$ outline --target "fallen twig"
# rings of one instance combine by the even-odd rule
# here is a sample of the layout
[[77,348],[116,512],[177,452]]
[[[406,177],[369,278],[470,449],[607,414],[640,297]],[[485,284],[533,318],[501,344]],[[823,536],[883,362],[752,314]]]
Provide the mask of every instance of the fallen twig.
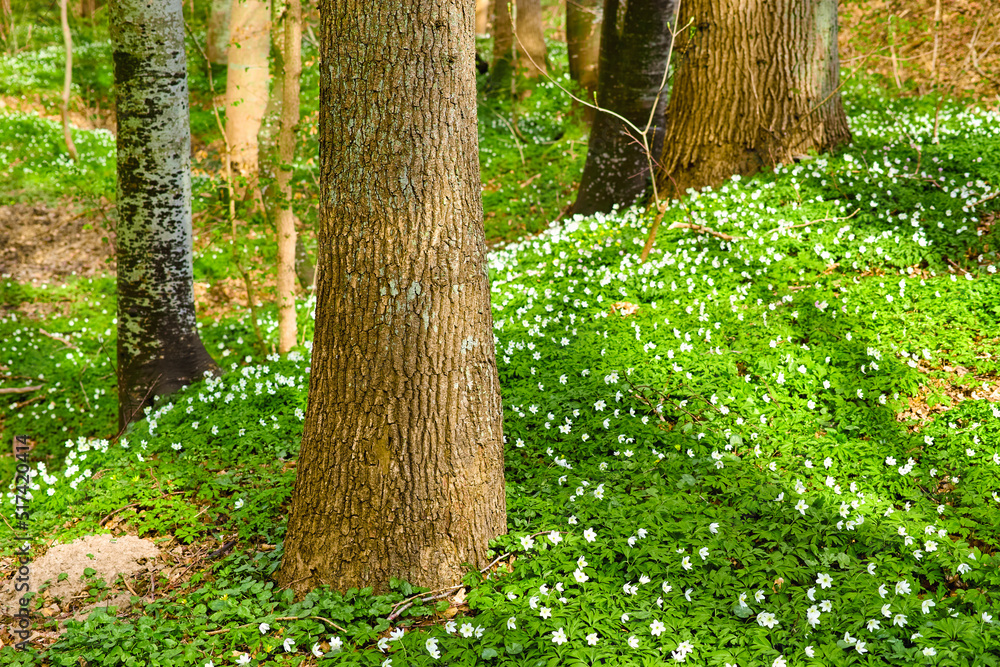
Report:
[[16,394],[27,393],[39,390],[44,386],[42,385],[35,386],[21,387],[4,388],[0,388],[0,394]]
[[45,336],[57,341],[70,348],[74,349],[78,349],[76,345],[68,341],[62,337],[56,334],[49,333],[43,329],[38,329],[38,332]]

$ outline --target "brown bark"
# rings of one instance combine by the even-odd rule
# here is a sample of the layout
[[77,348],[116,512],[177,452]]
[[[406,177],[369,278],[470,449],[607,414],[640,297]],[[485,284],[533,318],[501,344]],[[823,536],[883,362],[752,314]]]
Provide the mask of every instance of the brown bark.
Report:
[[489,33],[489,28],[492,0],[476,0],[476,34],[479,36],[484,36]]
[[213,64],[224,65],[228,61],[229,29],[231,14],[231,0],[211,0],[207,27],[206,50],[209,62]]
[[[662,144],[666,90],[657,98],[657,92],[663,83],[671,41],[671,26],[677,11],[677,0],[606,0],[603,13],[598,92],[598,106],[622,116],[641,130],[653,119],[648,134],[648,143],[653,156],[658,155]],[[586,161],[573,211],[583,215],[609,211],[616,205],[629,206],[647,191],[651,178],[648,156],[638,134],[619,119],[607,113],[598,112],[593,122]]]
[[850,133],[839,93],[839,61],[837,51],[837,0],[765,0],[755,3],[712,0],[684,0],[679,25],[692,21],[693,29],[678,36],[678,67],[667,112],[667,124],[659,180],[663,192],[673,196],[683,195],[687,189],[714,186],[734,174],[748,175],[791,160],[793,155],[830,150],[849,141]]
[[288,0],[282,20],[284,31],[281,125],[279,135],[277,186],[282,201],[276,217],[278,245],[277,290],[279,313],[279,338],[278,349],[281,354],[285,354],[296,344],[295,279],[296,230],[292,199],[291,179],[300,109],[299,101],[301,70],[302,14],[300,0]]
[[72,61],[73,49],[72,38],[68,18],[67,0],[60,0],[61,24],[65,47],[66,58],[64,72],[64,84],[61,103],[61,117],[64,140],[70,157],[74,162],[78,160],[78,155],[73,141],[69,124],[69,104],[72,81]]
[[97,5],[96,0],[82,0],[81,5],[81,18],[89,18],[93,16],[96,11]]
[[566,34],[570,75],[586,92],[586,99],[592,103],[598,84],[598,70],[603,9],[603,0],[566,0]]
[[515,42],[511,14],[513,7],[513,2],[508,6],[508,0],[494,0],[491,2],[492,10],[493,61],[490,71],[490,87],[495,90],[504,90],[509,82],[513,72]]
[[401,4],[351,0],[323,0],[321,7],[321,211],[316,322],[308,407],[279,581],[300,593],[323,583],[335,589],[370,586],[384,592],[391,576],[434,588],[459,582],[469,565],[485,566],[487,541],[506,530],[501,408],[494,352],[477,143],[474,53],[474,4],[460,0],[411,0]]
[[258,134],[267,104],[268,96],[268,56],[270,45],[270,8],[268,0],[232,0],[226,98],[226,130],[235,171],[247,179],[247,188],[256,192],[256,180],[258,172]]
[[516,10],[514,28],[517,39],[519,56],[518,70],[531,79],[547,72],[547,51],[544,39],[544,27],[540,0],[516,0]]

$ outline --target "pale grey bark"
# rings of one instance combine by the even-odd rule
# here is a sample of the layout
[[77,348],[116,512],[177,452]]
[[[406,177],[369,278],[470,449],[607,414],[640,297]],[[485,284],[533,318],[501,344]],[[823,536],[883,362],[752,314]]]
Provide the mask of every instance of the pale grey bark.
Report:
[[117,106],[118,224],[117,228],[119,421],[122,426],[142,416],[141,409],[157,395],[169,393],[202,377],[203,372],[218,370],[201,342],[196,329],[193,288],[189,107],[181,0],[146,1],[142,0],[119,0],[109,4],[110,32],[113,50]]

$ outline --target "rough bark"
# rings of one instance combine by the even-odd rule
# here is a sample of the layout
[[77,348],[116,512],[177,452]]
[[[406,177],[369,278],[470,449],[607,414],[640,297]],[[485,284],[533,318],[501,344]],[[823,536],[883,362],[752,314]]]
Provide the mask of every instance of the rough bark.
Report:
[[82,0],[81,5],[81,18],[90,18],[95,14],[97,6],[96,0]]
[[223,65],[227,64],[230,32],[229,28],[231,16],[231,0],[211,0],[210,11],[208,19],[206,45],[207,58],[211,64]]
[[516,9],[514,28],[517,38],[519,57],[518,67],[519,71],[529,78],[536,78],[547,71],[547,51],[544,39],[544,26],[540,0],[516,0]]
[[597,89],[601,31],[603,11],[603,0],[566,0],[566,31],[569,67],[571,79],[577,82],[586,92],[586,100],[593,102],[593,94]]
[[476,34],[479,36],[484,36],[489,33],[489,28],[492,0],[476,0]]
[[78,160],[78,155],[72,137],[69,122],[69,105],[72,81],[72,64],[73,48],[72,37],[68,20],[67,0],[60,0],[61,25],[64,41],[66,58],[64,72],[64,84],[61,103],[61,117],[64,140],[70,157],[74,162]]
[[197,332],[193,291],[190,144],[188,93],[181,0],[150,3],[143,0],[119,0],[109,4],[110,33],[113,51],[117,112],[117,224],[118,358],[119,426],[143,417],[142,410],[155,396],[167,394],[218,369],[204,347]]
[[487,541],[506,530],[501,407],[494,351],[479,173],[474,70],[474,4],[460,0],[412,0],[402,3],[372,3],[367,0],[324,0],[321,4],[321,214],[316,322],[308,407],[279,581],[300,593],[323,583],[336,589],[369,586],[384,592],[392,576],[433,588],[457,583],[467,570],[464,565],[485,566]]
[[749,175],[812,150],[826,151],[850,141],[850,133],[839,93],[839,61],[837,51],[837,0],[764,0],[754,3],[712,0],[684,0],[680,24],[692,20],[693,29],[679,36],[677,47],[679,60],[667,116],[666,138],[662,155],[661,189],[671,196],[683,195],[687,189],[714,186],[734,174]]
[[247,179],[247,189],[255,191],[258,171],[258,134],[267,104],[269,79],[268,56],[270,45],[270,3],[266,0],[232,0],[227,84],[226,91],[226,131],[232,153],[234,171]]
[[[653,157],[659,155],[663,140],[664,110],[667,105],[667,91],[656,97],[664,78],[671,41],[671,31],[677,8],[677,0],[604,0],[597,106],[617,113],[641,129],[645,128],[653,111],[649,142]],[[592,126],[586,161],[573,211],[583,215],[610,211],[614,205],[629,206],[645,193],[651,181],[648,158],[639,137],[624,123],[610,114],[598,112]]]
[[295,282],[296,233],[291,184],[293,163],[296,145],[296,134],[299,122],[300,108],[299,100],[301,69],[302,14],[300,0],[288,0],[282,22],[284,30],[283,67],[283,96],[279,142],[279,162],[276,184],[282,201],[276,217],[278,262],[277,273],[277,290],[279,313],[279,353],[286,354],[296,343]]

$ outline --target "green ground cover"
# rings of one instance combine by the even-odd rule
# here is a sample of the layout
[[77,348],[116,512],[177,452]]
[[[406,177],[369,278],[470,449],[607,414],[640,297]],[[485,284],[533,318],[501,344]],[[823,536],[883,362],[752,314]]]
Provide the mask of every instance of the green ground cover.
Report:
[[[837,155],[822,155],[670,204],[649,262],[637,262],[652,218],[637,209],[543,225],[555,217],[581,165],[580,129],[564,98],[542,85],[516,110],[489,101],[480,107],[480,137],[489,237],[508,240],[545,227],[539,236],[497,246],[490,255],[496,346],[504,406],[509,533],[491,543],[496,567],[467,575],[464,604],[424,598],[394,616],[394,607],[420,590],[396,581],[391,595],[317,590],[298,603],[270,580],[278,565],[308,386],[308,343],[284,359],[255,354],[252,327],[245,311],[200,325],[206,345],[229,373],[172,396],[114,445],[114,282],[110,277],[44,286],[1,281],[0,364],[20,376],[3,387],[44,381],[44,395],[3,397],[4,436],[28,430],[37,440],[31,520],[45,543],[103,531],[102,518],[120,509],[121,529],[181,543],[241,541],[233,554],[198,568],[171,593],[152,597],[148,582],[135,581],[134,607],[120,618],[98,609],[40,655],[0,649],[0,663],[15,665],[231,665],[235,664],[496,665],[997,665],[1000,661],[1000,493],[1000,411],[990,399],[1000,385],[1000,302],[994,222],[1000,202],[999,116],[931,99],[893,100],[865,80],[845,89],[855,142]],[[223,236],[198,251],[197,280],[231,275]],[[58,304],[70,314],[34,321],[15,308],[23,302]],[[259,314],[265,337],[275,338],[276,312],[267,304]],[[313,301],[300,303],[300,328],[311,338]],[[675,222],[702,225],[731,238],[666,227]],[[520,137],[496,116],[524,121]],[[217,190],[208,188],[202,206],[219,206]],[[98,599],[119,583],[92,588]]]

